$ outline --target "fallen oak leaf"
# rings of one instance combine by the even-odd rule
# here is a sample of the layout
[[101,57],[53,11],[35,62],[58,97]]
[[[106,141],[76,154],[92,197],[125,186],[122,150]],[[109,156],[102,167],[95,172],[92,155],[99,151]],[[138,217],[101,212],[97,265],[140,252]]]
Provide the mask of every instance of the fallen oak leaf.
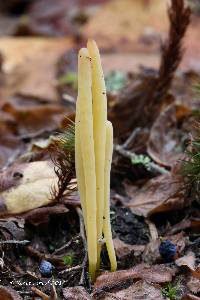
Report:
[[[18,183],[10,187],[4,191],[0,195],[0,215],[4,216],[11,214],[18,214],[24,212],[52,203],[51,190],[52,186],[56,186],[57,182],[57,178],[55,174],[53,166],[50,162],[46,161],[38,161],[36,162],[28,163],[19,165],[15,167],[11,167],[6,173],[6,174],[2,174],[0,180],[5,180],[6,175],[13,174],[14,178],[18,178]],[[9,178],[6,179],[9,180]]]
[[[142,299],[155,300],[153,299],[160,300],[164,300],[164,298],[161,292],[161,290],[159,286],[153,285],[144,281],[141,280],[136,282],[129,287],[116,292],[114,292],[110,293],[106,292],[96,298],[99,300],[109,300],[113,299],[119,300]],[[96,300],[95,296],[94,297]]]
[[170,268],[162,264],[163,265],[155,265],[151,266],[147,264],[140,264],[136,266],[135,267],[128,270],[122,270],[110,273],[106,272],[98,277],[95,283],[95,287],[96,289],[105,290],[115,288],[113,287],[118,286],[127,281],[134,279],[143,279],[149,282],[154,283],[161,283],[170,282],[175,274],[175,269]]
[[146,217],[151,215],[155,213],[169,211],[183,208],[187,204],[188,206],[188,199],[186,204],[186,201],[184,198],[184,192],[182,187],[182,183],[179,178],[174,176],[171,174],[164,174],[166,175],[161,175],[149,180],[142,188],[135,189],[132,185],[125,185],[125,190],[130,200],[124,203],[124,205],[130,208],[132,212],[138,215]]

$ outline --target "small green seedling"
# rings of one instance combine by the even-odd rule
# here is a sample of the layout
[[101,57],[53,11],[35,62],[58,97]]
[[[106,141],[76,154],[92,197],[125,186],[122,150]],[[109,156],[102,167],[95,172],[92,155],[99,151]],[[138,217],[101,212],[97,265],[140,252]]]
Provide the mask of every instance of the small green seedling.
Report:
[[163,296],[168,299],[173,300],[177,299],[177,291],[176,287],[172,286],[172,284],[170,283],[168,283],[165,288],[164,287],[161,291]]
[[73,254],[68,254],[70,255],[66,255],[63,257],[63,261],[64,265],[69,266],[71,266],[73,264],[73,260],[74,260]]

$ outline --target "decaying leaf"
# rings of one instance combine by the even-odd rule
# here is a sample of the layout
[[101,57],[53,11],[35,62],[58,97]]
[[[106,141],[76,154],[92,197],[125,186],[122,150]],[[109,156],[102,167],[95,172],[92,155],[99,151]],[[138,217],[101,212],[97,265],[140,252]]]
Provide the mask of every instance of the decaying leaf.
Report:
[[192,275],[197,278],[200,279],[200,266],[197,266],[196,268],[196,259],[195,254],[191,251],[189,252],[184,256],[180,258],[175,261],[178,266],[185,266],[190,270]]
[[1,174],[1,186],[6,185],[10,182],[8,188],[3,191],[0,195],[1,203],[0,208],[1,206],[0,214],[3,215],[12,214],[16,214],[28,211],[32,209],[46,205],[52,202],[51,197],[51,190],[52,186],[56,186],[57,182],[57,178],[54,171],[52,164],[47,161],[38,161],[33,163],[22,164],[15,167],[10,168]]
[[152,127],[148,143],[148,147],[147,151],[151,158],[159,164],[169,167],[173,166],[177,161],[183,157],[183,133],[179,127],[178,129],[178,123],[183,117],[187,117],[191,112],[187,107],[171,105],[164,110],[157,119]]
[[135,187],[128,185],[125,187],[127,195],[129,195],[130,201],[123,204],[129,207],[132,211],[134,213],[138,215],[147,216],[151,215],[158,212],[168,211],[182,208],[186,205],[184,197],[184,193],[182,189],[182,184],[179,178],[166,174],[168,175],[162,175],[155,178],[149,180],[141,189],[135,190]]
[[58,205],[44,207],[40,207],[27,212],[22,215],[22,217],[30,223],[34,225],[39,225],[39,224],[48,222],[50,216],[54,214],[62,214],[68,212],[68,208],[65,205],[61,204],[56,204]]
[[69,117],[72,111],[71,109],[66,110],[62,106],[55,104],[43,103],[40,99],[18,96],[10,99],[2,104],[2,111],[8,114],[12,119],[15,126],[15,130],[19,134],[24,136],[29,135],[33,135],[40,134],[45,131],[49,132],[56,129],[61,126],[61,123],[65,116]]
[[97,298],[93,297],[96,299],[103,300],[109,300],[113,299],[120,300],[128,300],[132,299],[137,300],[141,299],[152,300],[164,300],[164,297],[162,296],[161,289],[158,285],[153,285],[144,281],[140,280],[133,284],[129,287],[116,292],[111,292],[113,293],[107,292],[103,293],[103,295]]
[[124,284],[125,282],[130,280],[133,279],[143,279],[149,282],[154,283],[161,283],[170,282],[175,274],[175,270],[172,269],[164,265],[155,265],[151,266],[147,264],[140,264],[129,270],[123,270],[111,273],[106,272],[98,277],[95,284],[95,288],[99,290],[110,290],[114,288]]
[[190,252],[184,256],[180,258],[179,258],[175,261],[178,266],[187,266],[190,270],[194,271],[195,269],[195,256],[193,252]]
[[0,286],[0,300],[22,300],[21,296],[13,289],[9,287]]
[[78,299],[87,300],[91,300],[91,297],[90,296],[83,287],[79,286],[75,287],[71,287],[65,288],[63,289],[63,293],[64,299],[69,300],[80,300]]
[[134,253],[134,256],[138,256],[142,254],[145,248],[145,246],[143,245],[130,245],[125,243],[119,239],[117,238],[116,238],[113,240],[116,253],[118,259],[122,259],[124,257],[128,255],[132,252]]

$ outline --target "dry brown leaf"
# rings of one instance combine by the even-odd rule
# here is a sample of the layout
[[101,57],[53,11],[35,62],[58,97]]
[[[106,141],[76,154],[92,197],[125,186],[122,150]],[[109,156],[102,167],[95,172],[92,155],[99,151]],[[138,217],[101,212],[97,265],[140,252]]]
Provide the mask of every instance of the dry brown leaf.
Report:
[[13,289],[9,287],[0,286],[0,300],[22,300],[21,296]]
[[59,58],[63,53],[73,45],[71,40],[67,38],[21,38],[0,38],[0,51],[3,55],[4,59],[3,69],[6,77],[6,84],[5,88],[8,95],[19,94],[26,96],[44,99],[50,101],[55,101],[59,99],[56,90],[56,72],[57,68],[56,65]]
[[116,238],[113,240],[116,253],[118,259],[122,259],[123,257],[128,255],[132,252],[134,252],[134,256],[138,256],[142,254],[145,248],[145,246],[143,245],[130,245],[125,243],[119,239],[117,238]]
[[1,203],[0,208],[0,215],[17,214],[28,211],[32,209],[46,205],[52,202],[51,191],[52,186],[57,186],[57,178],[55,174],[53,166],[50,162],[46,161],[39,161],[25,164],[10,168],[1,175],[1,185],[8,186],[4,190],[0,195]]
[[200,228],[200,218],[198,218],[190,217],[189,219],[185,219],[171,227],[167,232],[169,234],[177,233],[177,232],[187,229],[196,229]]
[[180,258],[175,261],[176,265],[181,266],[185,266],[190,270],[192,275],[197,278],[200,279],[200,265],[196,267],[195,264],[195,259],[196,261],[195,255],[194,253],[190,251],[191,252],[189,252],[184,256]]
[[83,287],[79,286],[75,287],[71,287],[65,288],[63,289],[63,293],[64,299],[69,300],[91,300],[91,297],[90,296]]
[[189,109],[183,106],[176,106],[173,104],[166,108],[160,115],[155,122],[151,129],[148,144],[147,151],[151,158],[159,164],[169,167],[172,167],[183,155],[181,147],[182,145],[181,139],[183,138],[183,134],[178,127],[178,121],[184,117],[187,117],[191,112]]
[[61,106],[56,104],[52,104],[44,103],[39,99],[27,98],[19,96],[13,98],[6,101],[2,104],[2,111],[8,114],[12,118],[15,125],[15,131],[21,135],[40,134],[45,131],[49,131],[54,130],[61,126],[63,120],[65,116],[69,117],[73,111],[69,107],[68,111]]
[[159,286],[153,285],[141,280],[133,284],[129,287],[116,292],[109,293],[105,292],[104,295],[94,299],[105,300],[112,300],[110,299],[117,300],[137,300],[142,299],[155,300],[164,300],[164,297],[162,296],[161,289]]
[[[103,6],[96,14],[93,15],[83,29],[83,34],[85,38],[91,37],[95,39],[100,47],[107,49],[117,48],[123,51],[128,50],[148,51],[159,47],[160,41],[160,33],[166,32],[168,24],[167,17],[167,2],[165,1],[153,0],[155,1],[137,0],[134,1],[130,0],[114,0]],[[103,26],[107,30],[102,31]]]
[[106,272],[98,277],[95,284],[95,288],[98,289],[103,289],[106,287],[113,288],[131,279],[143,279],[149,282],[154,283],[161,283],[170,282],[176,271],[164,265],[155,265],[151,266],[147,264],[140,264],[129,270],[124,270],[118,271],[111,273]]
[[188,252],[186,255],[180,258],[179,258],[175,261],[176,265],[180,267],[181,266],[187,266],[190,270],[194,271],[195,269],[195,256],[193,252]]
[[136,190],[134,186],[128,185],[126,184],[125,188],[126,192],[130,199],[130,200],[123,204],[129,207],[134,214],[141,215],[146,217],[158,212],[163,212],[172,210],[181,209],[186,204],[183,195],[182,184],[178,178],[174,177],[170,174],[168,175],[162,175],[155,178],[151,179],[140,189]]
[[68,212],[68,208],[64,205],[60,204],[57,204],[57,205],[45,207],[40,207],[32,210],[20,216],[28,222],[34,225],[38,225],[42,223],[47,223],[49,219],[50,215],[56,214],[60,214]]

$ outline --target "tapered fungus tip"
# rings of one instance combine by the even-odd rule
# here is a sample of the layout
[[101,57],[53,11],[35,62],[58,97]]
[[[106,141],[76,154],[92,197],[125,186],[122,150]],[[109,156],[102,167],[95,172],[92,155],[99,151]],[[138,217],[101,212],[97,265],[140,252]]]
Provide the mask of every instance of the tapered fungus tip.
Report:
[[93,39],[89,38],[91,39],[88,39],[87,46],[88,50],[90,51],[91,48],[96,48],[98,51],[98,48],[96,43]]
[[87,48],[81,48],[79,51],[79,58],[84,57],[89,57],[89,53]]

